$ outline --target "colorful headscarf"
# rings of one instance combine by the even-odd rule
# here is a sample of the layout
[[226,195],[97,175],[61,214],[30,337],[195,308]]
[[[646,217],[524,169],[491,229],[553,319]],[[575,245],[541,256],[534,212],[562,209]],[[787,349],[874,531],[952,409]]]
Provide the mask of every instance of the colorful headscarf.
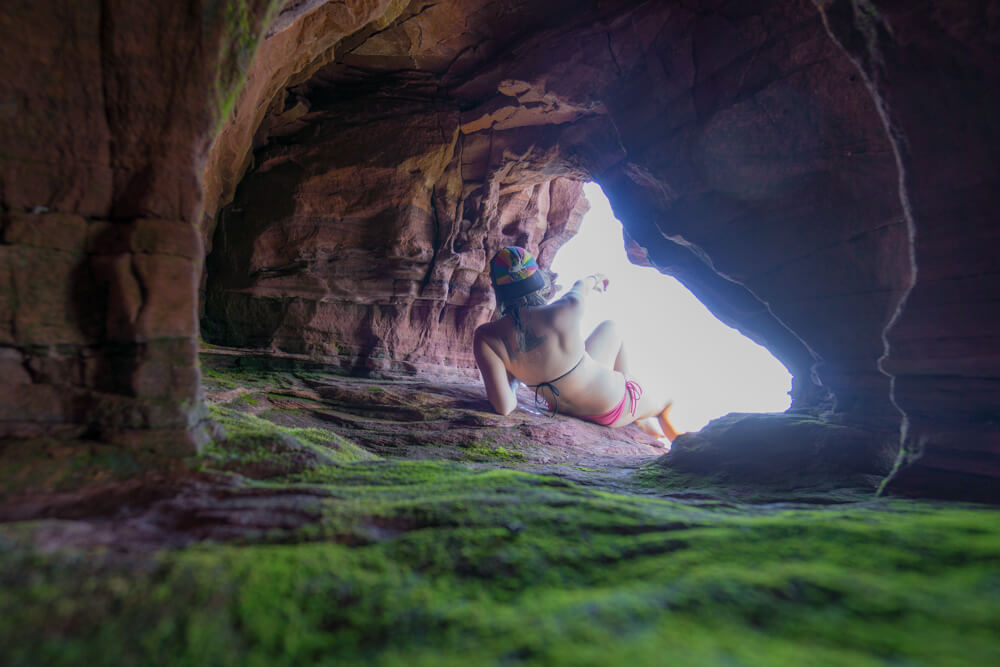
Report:
[[490,262],[490,275],[499,301],[509,301],[520,297],[544,287],[545,281],[534,257],[524,248],[516,246],[509,246],[503,248],[494,255]]

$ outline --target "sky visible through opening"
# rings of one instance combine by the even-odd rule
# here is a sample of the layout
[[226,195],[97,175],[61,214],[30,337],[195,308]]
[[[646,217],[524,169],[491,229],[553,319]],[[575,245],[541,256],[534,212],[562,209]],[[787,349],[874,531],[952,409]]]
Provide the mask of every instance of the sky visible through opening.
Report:
[[675,279],[652,269],[631,264],[625,254],[621,223],[614,217],[609,203],[597,183],[586,184],[584,191],[591,206],[577,235],[559,250],[552,265],[564,292],[579,278],[600,271],[611,279],[608,294],[596,294],[588,300],[584,322],[585,336],[603,319],[615,320],[626,343],[631,371],[649,390],[673,399],[672,420],[678,431],[697,431],[710,420],[731,412],[780,412],[789,408],[791,375],[768,351],[718,320],[696,297]]

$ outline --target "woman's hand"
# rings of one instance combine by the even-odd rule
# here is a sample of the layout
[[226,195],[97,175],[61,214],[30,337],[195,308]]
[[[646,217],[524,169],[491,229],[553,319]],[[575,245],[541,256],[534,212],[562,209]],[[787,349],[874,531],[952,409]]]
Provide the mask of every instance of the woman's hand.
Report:
[[564,298],[568,297],[577,299],[581,303],[592,291],[597,292],[604,292],[607,288],[609,284],[609,279],[602,273],[595,273],[576,280],[570,290]]
[[610,282],[606,275],[602,273],[595,273],[588,277],[594,279],[595,283],[593,289],[599,292],[605,292],[608,287]]

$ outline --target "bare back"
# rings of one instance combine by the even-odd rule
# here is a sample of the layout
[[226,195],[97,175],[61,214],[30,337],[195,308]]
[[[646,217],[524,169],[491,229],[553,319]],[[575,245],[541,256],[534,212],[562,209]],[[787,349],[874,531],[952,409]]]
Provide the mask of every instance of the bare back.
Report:
[[[511,314],[479,328],[476,333],[478,343],[487,346],[499,359],[508,375],[532,386],[558,379],[555,384],[559,391],[558,406],[560,412],[580,416],[600,414],[608,410],[620,401],[624,388],[623,376],[596,362],[586,351],[584,338],[581,332],[582,303],[578,298],[568,296],[544,306],[522,308],[520,312],[522,327],[518,328]],[[554,396],[545,386],[540,394],[551,403]]]

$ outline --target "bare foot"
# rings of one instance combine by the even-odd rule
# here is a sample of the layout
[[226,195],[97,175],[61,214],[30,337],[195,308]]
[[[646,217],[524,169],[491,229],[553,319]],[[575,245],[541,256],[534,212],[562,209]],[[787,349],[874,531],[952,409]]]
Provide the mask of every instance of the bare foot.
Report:
[[678,434],[669,419],[669,412],[672,407],[672,401],[668,401],[661,413],[656,418],[666,438],[672,442],[676,438]]
[[650,417],[648,418],[640,419],[635,421],[634,424],[644,433],[655,438],[660,438],[664,437],[664,433],[660,430],[658,422],[655,418]]

